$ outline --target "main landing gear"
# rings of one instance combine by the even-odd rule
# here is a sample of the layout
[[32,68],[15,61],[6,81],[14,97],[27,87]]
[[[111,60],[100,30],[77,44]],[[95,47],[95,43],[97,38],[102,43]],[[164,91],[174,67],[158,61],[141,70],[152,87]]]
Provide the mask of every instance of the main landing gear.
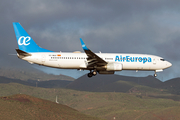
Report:
[[95,70],[91,71],[90,69],[90,73],[87,74],[87,75],[89,78],[93,76],[97,75],[97,71]]

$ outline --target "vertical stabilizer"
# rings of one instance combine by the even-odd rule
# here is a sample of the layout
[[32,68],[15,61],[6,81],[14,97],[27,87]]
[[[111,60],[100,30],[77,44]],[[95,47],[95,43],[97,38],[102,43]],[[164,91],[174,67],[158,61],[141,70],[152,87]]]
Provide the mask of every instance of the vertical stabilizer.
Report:
[[17,41],[19,49],[23,51],[28,53],[37,52],[54,52],[40,47],[39,47],[29,35],[20,24],[21,23],[15,22],[13,22],[13,25]]

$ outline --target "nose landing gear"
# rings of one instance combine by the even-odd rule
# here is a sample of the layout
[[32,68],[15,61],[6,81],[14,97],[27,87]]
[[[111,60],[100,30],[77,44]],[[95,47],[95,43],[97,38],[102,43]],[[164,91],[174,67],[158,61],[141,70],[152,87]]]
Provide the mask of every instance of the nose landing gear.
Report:
[[154,77],[157,77],[157,74],[155,70]]
[[157,77],[157,74],[154,74],[154,77]]

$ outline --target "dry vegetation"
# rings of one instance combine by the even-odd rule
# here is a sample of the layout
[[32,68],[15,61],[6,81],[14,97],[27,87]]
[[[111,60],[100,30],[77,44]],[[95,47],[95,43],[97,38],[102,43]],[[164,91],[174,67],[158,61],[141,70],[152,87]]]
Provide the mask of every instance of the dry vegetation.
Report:
[[26,95],[20,94],[15,95],[6,97],[1,97],[0,100],[0,107],[1,105],[0,114],[0,119],[3,120],[8,120],[6,119],[13,120],[17,120],[21,119],[30,120],[48,120],[52,119],[65,120],[99,120],[98,118],[92,117],[89,116],[81,113],[76,110],[64,105],[54,103],[54,102],[49,101],[41,99]]
[[[61,89],[39,88],[27,86],[15,83],[10,83],[8,84],[0,84],[1,97],[2,96],[17,94],[25,94],[37,97],[42,99],[36,99],[29,97],[31,96],[26,96],[26,98],[3,97],[0,101],[0,106],[5,109],[1,109],[0,113],[3,114],[3,110],[10,110],[9,112],[12,114],[17,114],[13,117],[17,118],[21,116],[28,117],[36,116],[38,119],[45,116],[43,115],[45,114],[47,118],[53,118],[62,119],[58,116],[61,115],[59,112],[55,113],[54,109],[60,111],[62,110],[58,110],[63,106],[55,104],[55,98],[57,94],[58,98],[58,102],[62,104],[66,105],[81,112],[82,113],[92,116],[109,120],[115,116],[117,120],[121,119],[130,120],[138,120],[151,119],[149,120],[170,119],[176,120],[180,119],[180,114],[178,114],[180,111],[180,104],[179,99],[175,100],[171,99],[172,95],[162,92],[157,89],[150,88],[148,87],[136,86],[136,90],[134,93],[108,92],[86,92],[74,90],[65,89]],[[46,103],[43,99],[50,100],[52,105],[48,105],[49,101]],[[149,97],[146,93],[156,95],[156,97]],[[164,96],[164,98],[157,98],[157,96]],[[74,116],[75,113],[66,113]],[[35,109],[30,109],[35,105],[36,105]],[[12,112],[9,108],[13,109]],[[40,100],[42,102],[36,102]],[[176,95],[177,98],[180,96]],[[37,116],[41,113],[42,115]],[[14,111],[15,107],[17,109]],[[16,105],[12,104],[16,103]],[[60,106],[60,108],[56,107]],[[70,112],[71,110],[67,111]]]

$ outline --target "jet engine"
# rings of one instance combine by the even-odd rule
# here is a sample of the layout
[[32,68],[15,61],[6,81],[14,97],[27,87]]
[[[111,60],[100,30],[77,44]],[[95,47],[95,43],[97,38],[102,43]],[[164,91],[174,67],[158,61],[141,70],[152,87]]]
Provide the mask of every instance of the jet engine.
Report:
[[123,64],[119,63],[114,62],[112,63],[108,63],[106,66],[106,70],[109,71],[121,71],[123,66],[121,65]]

